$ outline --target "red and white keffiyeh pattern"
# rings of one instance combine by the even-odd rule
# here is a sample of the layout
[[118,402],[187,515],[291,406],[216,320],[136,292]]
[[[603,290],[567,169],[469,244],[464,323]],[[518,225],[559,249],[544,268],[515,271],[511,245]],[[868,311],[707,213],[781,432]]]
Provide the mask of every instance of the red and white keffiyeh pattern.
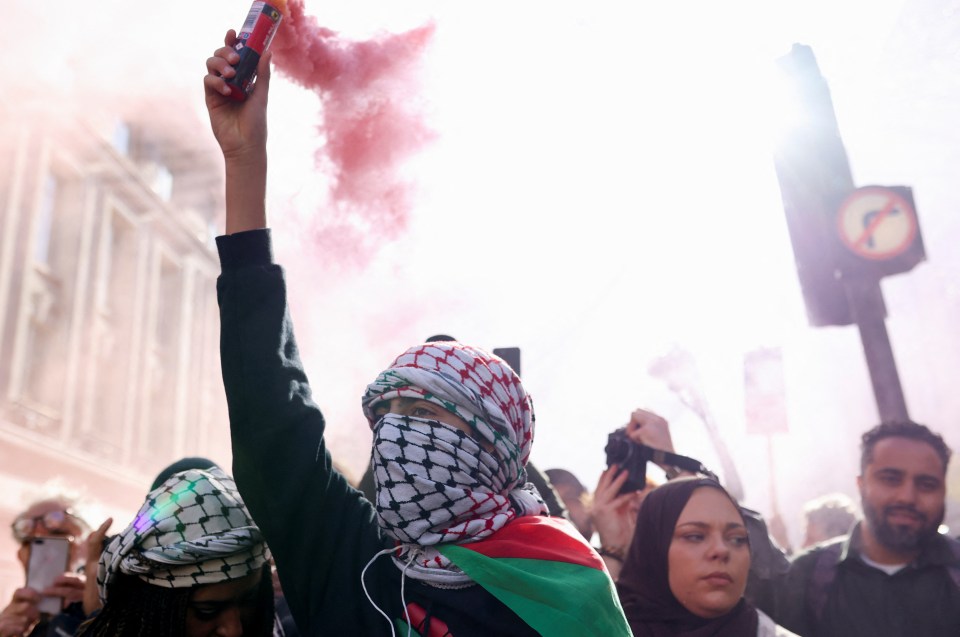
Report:
[[[452,342],[438,342],[417,346],[404,353],[368,387],[363,399],[363,409],[374,431],[372,462],[377,489],[376,507],[381,528],[407,548],[402,552],[416,554],[416,569],[449,568],[449,562],[429,547],[442,543],[475,541],[487,537],[518,516],[547,513],[545,505],[534,487],[526,481],[525,465],[530,453],[534,430],[533,406],[514,371],[499,358],[479,349]],[[428,400],[462,419],[470,426],[474,438],[440,421],[389,414],[379,419],[373,414],[377,405],[399,397]]]

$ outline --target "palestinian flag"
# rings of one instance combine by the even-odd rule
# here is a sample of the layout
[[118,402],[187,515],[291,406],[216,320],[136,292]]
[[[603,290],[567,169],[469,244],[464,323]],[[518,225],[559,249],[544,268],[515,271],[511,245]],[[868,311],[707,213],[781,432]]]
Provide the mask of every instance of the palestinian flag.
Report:
[[440,552],[541,634],[552,637],[580,637],[592,635],[608,637],[631,636],[631,632],[620,605],[615,588],[602,560],[567,520],[542,516],[524,516],[513,521],[489,538],[469,544],[437,546]]

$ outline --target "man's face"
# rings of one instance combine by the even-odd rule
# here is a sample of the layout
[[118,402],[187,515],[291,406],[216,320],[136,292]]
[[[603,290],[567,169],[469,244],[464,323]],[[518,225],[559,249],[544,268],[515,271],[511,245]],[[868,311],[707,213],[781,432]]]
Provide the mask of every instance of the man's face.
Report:
[[907,556],[918,551],[925,542],[935,536],[944,516],[945,504],[945,467],[933,447],[925,442],[901,437],[890,437],[878,441],[874,447],[872,460],[865,468],[858,480],[867,531],[871,533],[889,551]]
[[63,503],[55,500],[51,500],[36,503],[17,517],[15,524],[23,525],[22,534],[24,538],[18,551],[18,557],[25,569],[29,555],[29,543],[24,540],[27,538],[65,538],[71,540],[71,564],[79,557],[79,549],[83,534],[83,528],[78,520],[67,512]]

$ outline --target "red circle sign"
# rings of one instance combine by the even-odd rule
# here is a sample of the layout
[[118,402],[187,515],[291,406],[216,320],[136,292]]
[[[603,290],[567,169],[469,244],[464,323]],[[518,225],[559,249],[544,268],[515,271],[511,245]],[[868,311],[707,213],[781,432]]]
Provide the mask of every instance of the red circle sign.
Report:
[[838,228],[843,242],[852,252],[861,257],[874,260],[884,260],[894,258],[905,252],[912,244],[917,234],[918,226],[915,211],[907,200],[892,189],[880,187],[866,187],[855,190],[840,206],[838,216]]

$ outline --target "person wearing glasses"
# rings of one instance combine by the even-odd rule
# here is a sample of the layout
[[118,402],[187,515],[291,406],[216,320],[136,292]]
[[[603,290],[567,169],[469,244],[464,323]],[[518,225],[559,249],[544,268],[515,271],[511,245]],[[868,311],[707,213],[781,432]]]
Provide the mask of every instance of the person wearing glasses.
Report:
[[[40,592],[25,586],[14,591],[11,601],[0,613],[0,637],[40,637],[48,635],[72,634],[84,617],[83,605],[85,581],[84,575],[75,571],[83,558],[83,540],[90,530],[90,526],[76,510],[77,501],[65,495],[59,495],[33,502],[11,524],[12,533],[19,546],[17,557],[27,572],[32,540],[36,538],[63,538],[70,542],[70,562],[67,571],[58,577],[52,586]],[[39,601],[43,595],[63,598],[63,612],[52,616],[42,615],[38,608]]]

